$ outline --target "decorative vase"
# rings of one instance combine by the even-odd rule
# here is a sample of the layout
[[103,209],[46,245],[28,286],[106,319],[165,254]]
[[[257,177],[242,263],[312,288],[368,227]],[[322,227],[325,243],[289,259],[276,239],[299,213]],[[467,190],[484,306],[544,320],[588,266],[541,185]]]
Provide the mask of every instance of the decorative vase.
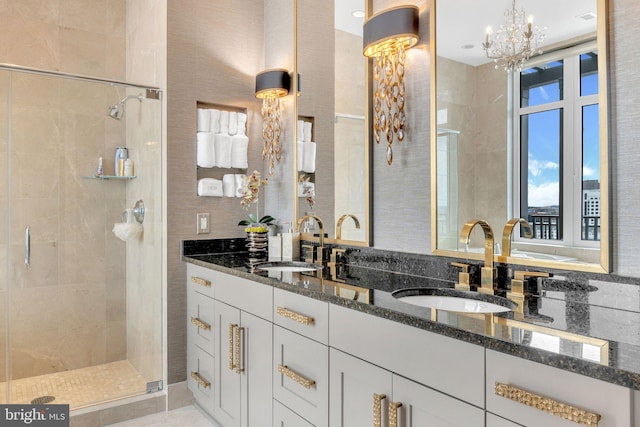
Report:
[[268,253],[268,228],[263,224],[251,224],[247,229],[259,229],[263,227],[264,231],[246,231],[246,247],[249,253],[249,258],[248,263],[252,266],[260,262],[266,261]]

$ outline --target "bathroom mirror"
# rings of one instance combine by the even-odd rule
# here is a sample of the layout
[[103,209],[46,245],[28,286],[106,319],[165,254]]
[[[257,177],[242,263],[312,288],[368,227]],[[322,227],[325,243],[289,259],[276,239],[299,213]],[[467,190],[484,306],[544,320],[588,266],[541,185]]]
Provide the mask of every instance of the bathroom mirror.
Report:
[[[512,216],[528,219],[533,227],[534,239],[526,239],[515,227],[509,263],[596,272],[609,272],[608,125],[606,58],[606,0],[499,0],[431,0],[432,93],[431,98],[432,246],[435,254],[481,260],[484,243],[480,230],[474,230],[469,246],[460,243],[460,231],[467,220],[484,219],[492,226],[498,251],[504,225]],[[533,56],[518,70],[506,71],[497,52],[504,38],[501,29],[513,6],[519,14],[524,9],[522,29],[530,28],[535,38],[544,33],[544,40],[537,44],[542,53]],[[489,43],[489,59],[482,45]]]
[[[362,28],[364,21],[365,0],[336,0],[330,3],[311,0],[297,0],[297,70],[300,80],[297,102],[298,125],[296,129],[297,183],[298,192],[297,213],[298,219],[306,214],[315,214],[323,220],[325,233],[331,239],[339,238],[344,243],[359,245],[368,245],[370,241],[369,194],[369,164],[366,124],[366,59],[362,53]],[[309,233],[315,234],[319,231],[314,221],[308,221]],[[337,228],[341,222],[341,236],[337,235]],[[355,227],[356,221],[349,214],[356,217],[360,228]]]

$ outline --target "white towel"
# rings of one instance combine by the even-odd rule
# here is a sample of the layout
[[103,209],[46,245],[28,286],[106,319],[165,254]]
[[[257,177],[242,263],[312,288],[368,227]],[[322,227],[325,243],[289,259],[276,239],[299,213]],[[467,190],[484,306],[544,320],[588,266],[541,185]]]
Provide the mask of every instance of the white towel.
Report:
[[309,173],[314,173],[316,166],[316,142],[303,142],[303,158],[302,171]]
[[220,133],[220,111],[216,109],[211,109],[209,110],[210,114],[210,131],[215,134],[216,133]]
[[235,197],[236,195],[236,190],[235,175],[233,174],[225,174],[222,181],[223,187],[223,193],[224,197]]
[[205,178],[198,180],[198,185],[197,192],[198,196],[204,196],[223,197],[223,182],[220,180],[212,178]]
[[242,174],[236,174],[234,175],[235,181],[235,185],[236,197],[243,197],[244,195],[244,186],[246,178],[246,175]]
[[214,135],[215,147],[215,156],[216,166],[222,168],[231,168],[231,157],[232,139],[231,135],[219,133]]
[[302,120],[297,120],[297,137],[299,141],[303,141],[304,125],[304,121]]
[[197,110],[197,131],[201,132],[202,131],[209,131],[210,129],[210,118],[209,109],[205,109],[199,108]]
[[248,168],[248,145],[249,141],[247,136],[239,134],[231,137],[232,141],[231,146],[231,167],[244,169]]
[[220,128],[219,133],[225,134],[229,134],[229,111],[221,110],[220,113],[220,118],[219,120],[220,124]]
[[237,134],[240,135],[246,135],[246,129],[247,115],[244,113],[238,113],[237,124]]
[[230,112],[229,115],[229,128],[228,133],[231,135],[236,135],[237,133],[238,117],[238,113],[236,112]]
[[197,165],[204,168],[210,168],[215,166],[215,157],[214,138],[212,132],[197,132]]
[[297,141],[297,151],[296,155],[297,159],[297,170],[299,171],[303,171],[304,142],[300,140],[301,141]]
[[312,134],[312,123],[310,122],[304,122],[303,137],[303,141],[306,142],[311,142]]

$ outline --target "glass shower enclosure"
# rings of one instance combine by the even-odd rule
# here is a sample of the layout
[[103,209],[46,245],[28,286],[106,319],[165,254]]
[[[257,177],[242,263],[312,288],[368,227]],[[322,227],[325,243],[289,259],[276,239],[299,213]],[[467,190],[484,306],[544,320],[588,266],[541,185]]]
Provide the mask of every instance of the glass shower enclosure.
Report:
[[[109,81],[9,66],[0,66],[0,367],[0,401],[4,403],[44,403],[69,404],[72,410],[161,388],[163,371],[162,342],[162,206],[161,92],[156,89]],[[114,225],[127,220],[124,213],[140,200],[144,203],[144,219],[131,224],[134,232],[125,242],[113,233]],[[134,166],[132,177],[118,177],[114,158],[116,147],[126,147]],[[118,117],[108,114],[114,107],[122,110]],[[103,165],[102,175],[98,174],[99,157]]]

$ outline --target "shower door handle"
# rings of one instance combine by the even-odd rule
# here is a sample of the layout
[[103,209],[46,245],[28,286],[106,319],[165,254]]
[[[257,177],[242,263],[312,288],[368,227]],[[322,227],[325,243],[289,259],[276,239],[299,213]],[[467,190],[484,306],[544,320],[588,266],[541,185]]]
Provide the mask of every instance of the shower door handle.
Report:
[[28,269],[30,266],[31,251],[30,236],[30,227],[26,225],[25,230],[25,265]]

